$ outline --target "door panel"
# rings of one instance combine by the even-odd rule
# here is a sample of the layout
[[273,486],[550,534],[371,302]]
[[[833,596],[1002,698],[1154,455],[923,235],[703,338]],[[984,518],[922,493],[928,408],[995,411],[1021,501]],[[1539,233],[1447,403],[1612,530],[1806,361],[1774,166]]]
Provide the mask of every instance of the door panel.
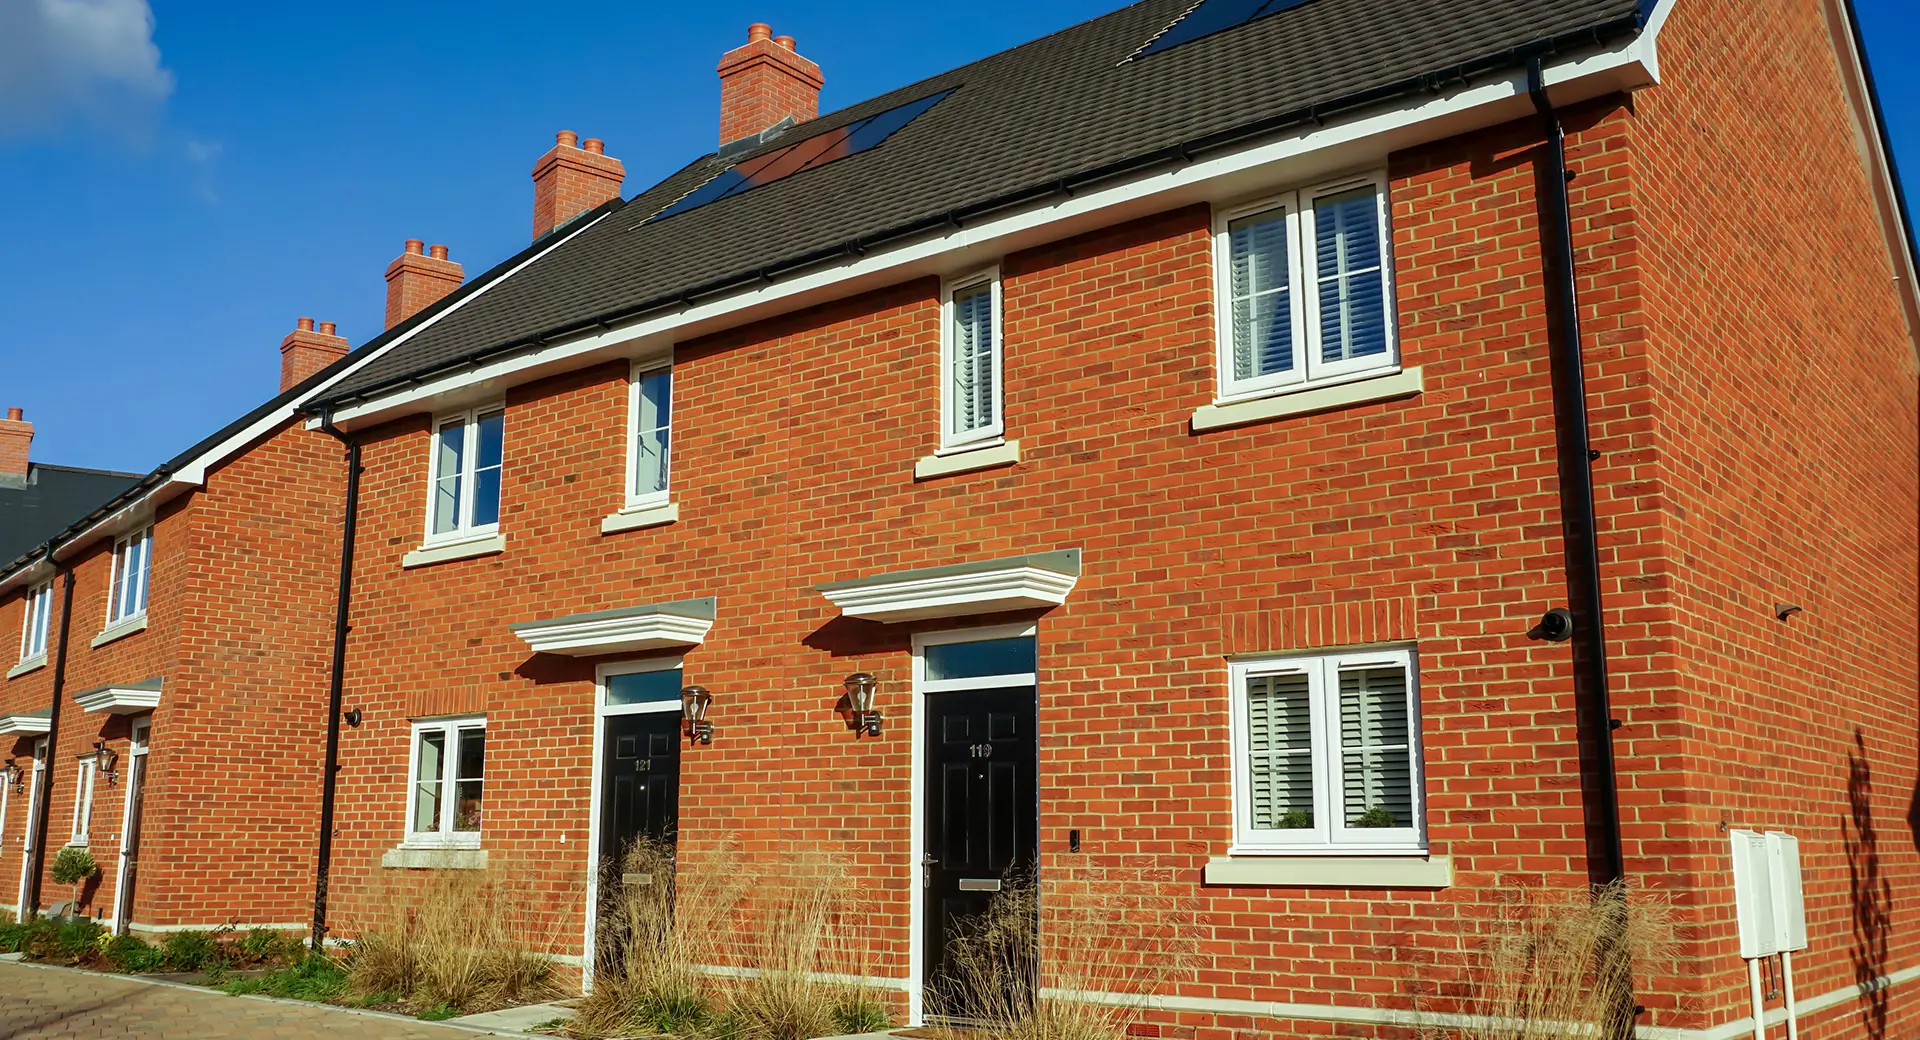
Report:
[[951,942],[972,928],[1005,885],[1034,882],[1038,842],[1038,758],[1036,689],[1027,687],[929,694],[926,758],[936,782],[929,785],[923,830],[926,838],[924,950],[928,993],[937,1014],[948,986],[947,953]]
[[601,857],[616,861],[636,838],[643,836],[671,846],[677,830],[680,736],[678,711],[606,716],[602,773]]
[[119,931],[124,934],[130,922],[138,876],[138,862],[145,780],[148,756],[141,754],[133,757],[127,782],[125,820],[120,881],[116,895],[116,921]]

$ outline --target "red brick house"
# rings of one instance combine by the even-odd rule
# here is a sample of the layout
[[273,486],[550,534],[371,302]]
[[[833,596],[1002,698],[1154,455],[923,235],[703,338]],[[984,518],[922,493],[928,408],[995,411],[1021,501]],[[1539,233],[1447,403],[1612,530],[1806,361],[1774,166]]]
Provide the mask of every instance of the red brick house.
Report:
[[[1207,961],[1158,1002],[1163,1025],[1199,1036],[1399,1035],[1458,1010],[1437,994],[1514,883],[1573,891],[1617,877],[1671,894],[1686,925],[1680,967],[1641,981],[1642,1035],[1697,1040],[1752,1034],[1749,976],[1736,936],[1730,832],[1789,831],[1800,838],[1810,945],[1794,958],[1799,1024],[1811,1036],[1902,1036],[1919,1026],[1918,788],[1920,396],[1913,244],[1849,9],[1831,0],[1742,7],[1720,0],[1145,2],[837,112],[817,114],[823,71],[762,25],[722,60],[720,148],[628,201],[605,149],[564,134],[536,171],[535,247],[322,375],[297,406],[350,441],[360,472],[322,452],[352,534],[349,633],[332,629],[332,570],[301,638],[343,635],[341,667],[306,672],[304,755],[337,736],[338,786],[322,858],[331,912],[347,918],[394,876],[511,862],[556,893],[576,892],[626,837],[839,849],[877,906],[864,974],[919,1016],[950,925],[1011,870],[1053,893],[1115,877],[1198,905],[1180,926]],[[550,923],[591,950],[590,899]],[[680,713],[688,687],[712,731],[690,741]],[[326,721],[329,678],[357,724]]]

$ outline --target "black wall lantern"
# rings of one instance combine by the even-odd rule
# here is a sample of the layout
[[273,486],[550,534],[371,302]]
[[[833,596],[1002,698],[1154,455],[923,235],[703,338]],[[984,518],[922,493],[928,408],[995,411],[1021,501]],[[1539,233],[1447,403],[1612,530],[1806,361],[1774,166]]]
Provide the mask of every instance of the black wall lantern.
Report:
[[93,745],[94,751],[93,756],[97,770],[104,775],[110,784],[117,782],[117,768],[118,754],[106,746],[104,741],[95,741]]
[[883,713],[872,706],[878,684],[875,676],[865,672],[856,672],[846,677],[843,682],[849,704],[855,715],[858,731],[870,736],[879,736],[882,728]]
[[711,744],[714,726],[704,718],[712,701],[711,693],[702,686],[687,686],[681,692],[683,712],[689,741],[707,745]]

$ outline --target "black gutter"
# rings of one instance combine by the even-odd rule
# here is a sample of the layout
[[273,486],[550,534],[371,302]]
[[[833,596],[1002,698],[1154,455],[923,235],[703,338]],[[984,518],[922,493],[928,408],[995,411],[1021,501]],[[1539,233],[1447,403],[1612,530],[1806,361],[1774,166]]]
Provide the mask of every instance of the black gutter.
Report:
[[350,612],[351,584],[355,549],[360,478],[362,473],[361,444],[334,427],[330,411],[321,411],[320,428],[346,445],[347,477],[343,524],[339,583],[334,624],[326,746],[323,768],[322,795],[316,863],[315,892],[311,930],[311,947],[317,952],[324,949],[336,802],[340,728],[343,706],[343,682]]
[[[1598,890],[1626,879],[1608,678],[1592,463],[1598,454],[1591,448],[1568,185],[1574,175],[1567,167],[1564,128],[1545,87],[1542,65],[1537,59],[1528,65],[1528,89],[1545,131],[1544,158],[1536,165],[1549,317],[1549,360],[1552,378],[1565,561],[1572,628],[1576,725],[1581,751],[1590,880]],[[1609,937],[1615,956],[1606,959],[1606,968],[1620,973],[1613,981],[1623,1000],[1603,1035],[1631,1040],[1639,1008],[1635,1005],[1623,934]],[[1625,898],[1615,887],[1604,891]]]
[[45,546],[45,557],[63,578],[59,649],[55,658],[47,737],[47,758],[39,773],[34,816],[29,822],[32,836],[33,855],[21,899],[24,921],[38,917],[54,776],[59,758],[58,744],[69,642],[74,580],[72,567],[61,567],[54,558],[58,544],[50,540]]
[[[1331,117],[1411,97],[1426,97],[1495,74],[1641,32],[1652,5],[1644,3],[1633,13],[1581,30],[1541,40],[1383,86],[1192,139],[1086,171],[954,209],[869,236],[862,237],[680,291],[566,322],[503,344],[470,351],[428,368],[390,377],[322,399],[328,406],[365,401],[383,392],[437,374],[508,354],[536,349],[551,340],[581,334],[598,327],[682,309],[703,298],[759,285],[870,251],[882,245],[964,226],[966,221],[1008,209],[1071,196],[1094,185],[1167,167],[1190,165],[1204,153],[1223,150],[1306,125],[1320,125]],[[946,82],[941,75],[873,100],[874,106],[906,93],[933,88]],[[822,133],[835,127],[822,123]],[[660,202],[662,208],[677,198]]]

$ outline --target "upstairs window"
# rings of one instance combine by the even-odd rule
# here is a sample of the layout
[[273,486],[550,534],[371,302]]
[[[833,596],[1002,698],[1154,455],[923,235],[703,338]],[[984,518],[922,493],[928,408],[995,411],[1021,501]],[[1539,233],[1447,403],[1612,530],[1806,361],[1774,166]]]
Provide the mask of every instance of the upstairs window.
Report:
[[1419,852],[1426,848],[1416,662],[1411,649],[1393,649],[1236,661],[1231,665],[1236,852],[1327,851]]
[[148,527],[121,539],[116,543],[108,593],[108,610],[107,623],[109,627],[144,616],[147,608],[148,584],[151,566],[151,544],[152,528]]
[[627,504],[629,509],[664,504],[669,501],[670,457],[672,406],[672,370],[670,365],[636,365],[630,380],[630,460]]
[[50,619],[52,583],[50,581],[34,587],[28,591],[25,601],[25,614],[23,624],[20,659],[24,662],[42,657],[47,653]]
[[406,843],[412,845],[478,847],[482,814],[485,747],[485,717],[419,721],[414,723],[410,776],[409,814]]
[[954,451],[1000,443],[1005,432],[1002,411],[1001,286],[997,270],[989,270],[946,284],[943,293],[942,381],[943,451]]
[[489,533],[497,529],[500,512],[503,453],[504,409],[498,406],[443,417],[436,423],[432,449],[428,535],[429,540],[456,540],[467,535]]
[[1218,302],[1220,398],[1243,398],[1393,369],[1398,363],[1392,325],[1391,263],[1384,178],[1368,176],[1286,194],[1218,215],[1215,233]]

